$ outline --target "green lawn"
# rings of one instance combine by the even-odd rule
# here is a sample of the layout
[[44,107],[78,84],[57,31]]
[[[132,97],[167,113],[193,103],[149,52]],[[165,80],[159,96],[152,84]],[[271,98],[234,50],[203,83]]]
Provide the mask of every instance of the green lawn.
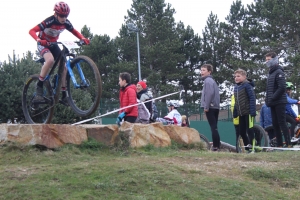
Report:
[[0,199],[39,199],[63,199],[135,199],[139,200],[150,199],[263,199],[299,199],[300,183],[300,174],[299,170],[300,162],[300,151],[247,154],[241,154],[221,152],[216,153],[201,150],[198,146],[186,148],[174,145],[168,148],[155,148],[151,146],[142,149],[110,148],[96,143],[91,140],[80,146],[69,145],[54,151],[33,147],[24,147],[12,144],[0,146]]

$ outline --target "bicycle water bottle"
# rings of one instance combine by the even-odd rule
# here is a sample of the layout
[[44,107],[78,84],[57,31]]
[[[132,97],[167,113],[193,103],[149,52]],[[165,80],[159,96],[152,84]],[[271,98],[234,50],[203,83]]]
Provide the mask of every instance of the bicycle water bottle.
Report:
[[58,79],[58,74],[55,74],[52,80],[52,88],[55,89],[57,85]]

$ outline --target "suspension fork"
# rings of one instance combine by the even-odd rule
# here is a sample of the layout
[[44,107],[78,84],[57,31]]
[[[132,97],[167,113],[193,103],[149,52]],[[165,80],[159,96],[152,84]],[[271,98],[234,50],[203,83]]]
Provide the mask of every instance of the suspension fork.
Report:
[[77,88],[85,87],[89,86],[89,85],[86,80],[82,70],[79,63],[78,64],[77,62],[75,67],[76,67],[80,77],[81,81],[82,82],[78,84],[75,78],[73,71],[71,67],[71,59],[69,59],[69,61],[68,59],[66,63],[67,69],[67,70],[73,83],[74,87],[74,88],[78,89]]

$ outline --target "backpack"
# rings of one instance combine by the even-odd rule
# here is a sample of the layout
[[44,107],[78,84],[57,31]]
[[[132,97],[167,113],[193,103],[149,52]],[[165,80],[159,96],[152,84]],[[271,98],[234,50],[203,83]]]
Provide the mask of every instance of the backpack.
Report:
[[[143,102],[142,103],[138,105],[138,116],[135,122],[135,123],[139,123],[148,124],[149,122],[150,116],[151,116],[148,110]],[[139,100],[138,101],[139,103]]]
[[[154,101],[153,100],[145,104],[151,103],[150,104],[150,110],[149,108],[150,116],[150,122],[155,122],[157,117],[158,117],[158,110],[156,105]],[[145,93],[148,97],[148,99],[146,99],[147,101],[152,99],[152,96],[148,95],[150,94]]]
[[150,113],[151,115],[150,116],[150,120],[151,122],[155,122],[158,116],[158,110],[154,101],[152,101],[152,109]]

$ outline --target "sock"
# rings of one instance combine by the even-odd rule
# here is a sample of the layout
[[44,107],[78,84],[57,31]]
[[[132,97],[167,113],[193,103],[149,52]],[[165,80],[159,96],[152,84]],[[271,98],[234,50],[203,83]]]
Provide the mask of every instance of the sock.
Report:
[[40,80],[40,77],[39,80],[37,84],[39,87],[43,87],[43,80]]

